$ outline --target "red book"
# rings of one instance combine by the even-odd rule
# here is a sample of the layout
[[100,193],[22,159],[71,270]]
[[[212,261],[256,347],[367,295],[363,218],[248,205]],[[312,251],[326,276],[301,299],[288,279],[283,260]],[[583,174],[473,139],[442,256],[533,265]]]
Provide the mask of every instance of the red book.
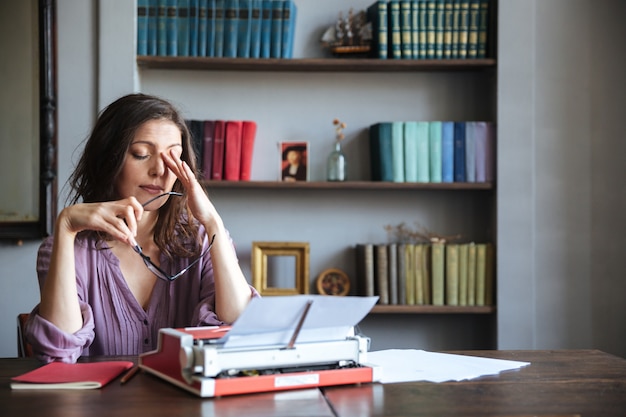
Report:
[[211,179],[216,180],[223,180],[224,155],[225,127],[226,122],[222,120],[214,120],[213,153],[213,158]]
[[105,361],[101,362],[78,363],[72,364],[57,362],[53,362],[11,379],[11,389],[96,389],[104,386],[115,379],[122,373],[133,367],[133,363],[129,361]]
[[202,178],[206,180],[210,180],[212,172],[213,153],[214,131],[214,121],[206,120],[203,127],[203,138],[204,146],[203,144],[202,167]]
[[251,173],[253,154],[254,142],[257,128],[257,124],[253,121],[243,121],[242,129],[241,152],[240,175],[240,180],[247,181],[251,180]]
[[227,121],[226,124],[224,162],[224,179],[227,180],[236,181],[240,179],[241,159],[242,131],[242,121]]

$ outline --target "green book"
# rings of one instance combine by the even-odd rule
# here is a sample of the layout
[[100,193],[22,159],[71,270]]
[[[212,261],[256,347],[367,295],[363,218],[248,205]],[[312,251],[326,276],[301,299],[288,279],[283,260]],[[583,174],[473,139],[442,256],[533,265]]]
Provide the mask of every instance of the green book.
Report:
[[467,57],[468,34],[469,22],[469,4],[470,0],[460,0],[460,12],[459,27],[458,54],[458,59],[466,59]]
[[448,305],[454,306],[458,305],[459,273],[459,249],[458,244],[454,244],[448,243],[445,248],[445,263],[446,267],[445,274],[445,290],[446,294],[445,299],[445,304]]
[[477,58],[478,44],[478,33],[480,12],[479,8],[480,8],[479,0],[470,0],[469,7],[469,23],[468,30],[467,53],[467,59],[473,59]]
[[419,38],[418,47],[418,58],[423,59],[427,58],[427,0],[417,0],[418,2],[417,6],[418,10],[418,40]]
[[487,244],[481,243],[476,245],[476,306],[482,306],[486,305],[485,295],[486,293],[486,277],[487,271],[486,267],[487,257]]
[[450,59],[452,55],[452,42],[453,20],[453,5],[452,0],[446,0],[444,4],[443,19],[443,59]]
[[459,41],[460,19],[461,15],[460,8],[461,0],[450,0],[453,2],[452,7],[453,11],[452,18],[452,37],[451,42],[452,46],[451,51],[451,59],[458,59],[459,55]]
[[468,244],[467,267],[468,271],[467,286],[467,305],[472,306],[476,305],[476,247],[475,243],[471,242]]
[[460,306],[467,306],[467,296],[468,274],[468,254],[469,244],[465,243],[459,244],[458,259],[458,265],[459,263],[458,272],[459,276],[458,285],[458,301]]
[[444,46],[444,37],[445,15],[445,4],[444,0],[437,0],[436,4],[435,21],[435,59],[441,59],[445,56],[443,54]]
[[410,0],[411,8],[410,20],[411,30],[411,44],[412,52],[411,54],[413,59],[417,59],[419,56],[419,6],[417,0]]
[[406,294],[406,304],[411,305],[416,305],[415,292],[415,283],[416,285],[415,277],[414,258],[415,244],[406,244],[404,248],[404,260],[406,271],[406,280],[405,284]]
[[412,59],[413,57],[412,35],[411,16],[411,0],[400,0],[400,23],[401,45],[401,57],[404,59]]
[[424,244],[419,243],[414,245],[414,260],[415,282],[415,298],[416,304],[421,305],[426,304],[425,290],[424,285],[424,271],[423,267],[424,255]]
[[373,48],[372,53],[375,58],[383,59],[387,59],[388,51],[387,11],[387,0],[377,0],[367,8],[367,20],[372,24],[372,32]]
[[418,182],[418,127],[418,122],[412,121],[404,122],[404,158],[405,182]]
[[444,305],[445,297],[444,289],[445,285],[444,281],[445,277],[445,243],[442,241],[437,241],[431,243],[431,274],[432,296],[432,305]]
[[396,121],[391,123],[391,146],[392,166],[393,182],[405,182],[404,169],[404,122]]
[[477,58],[486,58],[487,43],[489,23],[489,0],[481,0],[479,7],[479,14],[478,37],[478,41]]
[[435,59],[436,37],[436,0],[426,0],[426,20],[425,24],[426,36],[426,59]]
[[388,3],[388,21],[389,43],[389,58],[398,59],[402,59],[401,29],[400,16],[400,0],[390,0]]
[[417,181],[420,182],[426,183],[430,181],[430,166],[429,161],[430,157],[429,144],[429,122],[421,121],[423,122],[417,122],[416,143],[417,141]]

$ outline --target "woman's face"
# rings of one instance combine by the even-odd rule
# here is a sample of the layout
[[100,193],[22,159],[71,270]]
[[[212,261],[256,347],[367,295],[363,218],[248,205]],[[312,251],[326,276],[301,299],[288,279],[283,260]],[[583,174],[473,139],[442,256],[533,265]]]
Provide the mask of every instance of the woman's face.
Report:
[[299,164],[301,159],[301,152],[293,150],[290,150],[287,154],[287,160],[290,164],[295,165]]
[[[133,196],[141,203],[146,201],[155,196],[171,190],[177,178],[165,165],[161,155],[172,151],[179,159],[183,152],[181,132],[175,124],[168,120],[149,120],[139,127],[125,157],[121,173],[116,181],[116,187],[121,199]],[[167,199],[158,199],[155,203],[160,205],[164,204]]]

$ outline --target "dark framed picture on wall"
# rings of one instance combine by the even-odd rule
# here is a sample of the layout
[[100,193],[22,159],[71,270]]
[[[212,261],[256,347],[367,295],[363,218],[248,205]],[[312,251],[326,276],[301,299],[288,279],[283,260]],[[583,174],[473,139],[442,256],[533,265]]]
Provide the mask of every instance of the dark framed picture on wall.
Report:
[[280,142],[279,147],[281,158],[280,166],[281,180],[287,182],[308,181],[309,177],[308,165],[309,143],[304,141],[300,142]]

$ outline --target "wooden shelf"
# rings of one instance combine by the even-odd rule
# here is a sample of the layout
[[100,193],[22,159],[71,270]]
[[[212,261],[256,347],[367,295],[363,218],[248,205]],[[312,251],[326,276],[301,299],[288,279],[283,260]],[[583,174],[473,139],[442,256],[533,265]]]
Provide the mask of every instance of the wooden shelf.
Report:
[[323,181],[291,182],[269,181],[202,181],[203,186],[208,188],[233,189],[311,189],[364,190],[440,190],[444,191],[465,190],[488,191],[494,188],[493,183],[396,183],[392,182],[358,181],[332,182]]
[[492,69],[496,67],[496,59],[489,59],[445,60],[441,59],[431,60],[411,60],[405,59],[387,60],[363,58],[320,58],[286,59],[271,58],[269,59],[185,57],[137,56],[138,67],[154,69],[180,69],[214,71],[260,71],[283,72],[394,72],[469,71],[474,71]]
[[371,314],[493,314],[496,310],[496,306],[445,306],[423,305],[375,305],[370,313]]

